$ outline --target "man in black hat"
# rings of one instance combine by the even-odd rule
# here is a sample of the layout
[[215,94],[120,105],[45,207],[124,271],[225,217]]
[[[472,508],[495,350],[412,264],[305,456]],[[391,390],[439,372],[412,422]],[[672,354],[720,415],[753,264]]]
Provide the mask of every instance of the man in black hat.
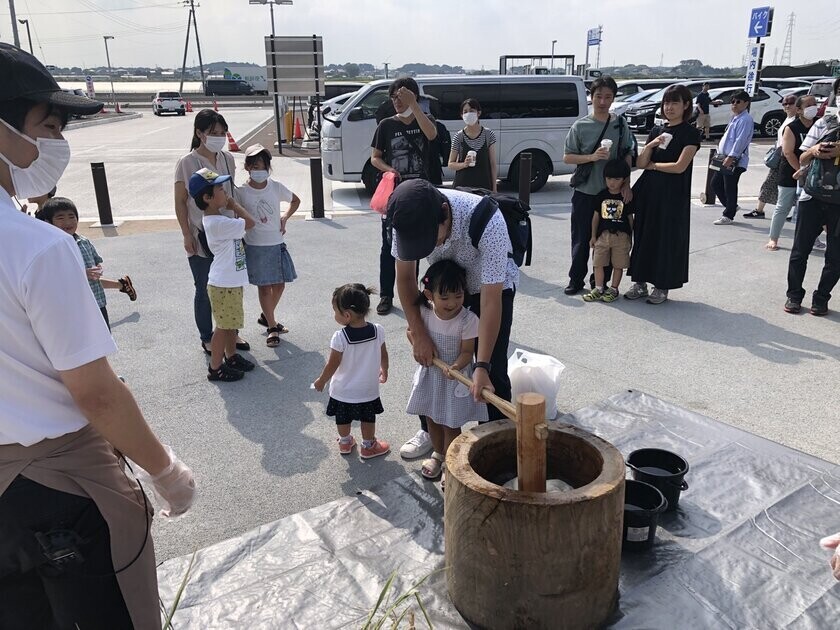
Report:
[[[511,386],[507,371],[507,353],[513,314],[513,302],[520,273],[512,257],[512,248],[505,221],[500,212],[495,212],[475,248],[469,234],[470,218],[483,197],[455,190],[438,189],[425,180],[413,180],[402,184],[396,188],[388,202],[388,216],[393,227],[393,254],[396,259],[397,290],[413,337],[413,357],[424,366],[430,365],[434,354],[434,345],[422,321],[416,301],[418,290],[415,273],[416,262],[425,257],[429,264],[445,259],[454,260],[466,270],[468,295],[464,305],[478,315],[480,322],[475,364],[473,396],[479,401],[481,389],[487,387],[506,400],[511,399]],[[491,421],[505,416],[491,405],[488,410]]]
[[69,234],[17,211],[10,197],[22,199],[44,195],[54,188],[70,159],[70,147],[61,134],[70,114],[95,114],[103,104],[63,92],[41,63],[20,49],[0,42],[0,270],[0,413],[0,628],[160,628],[154,552],[150,536],[150,509],[142,489],[123,472],[116,450],[149,471],[154,488],[171,515],[187,511],[195,491],[191,471],[153,434],[130,392],[113,372],[106,357],[117,350],[88,286],[79,250]]

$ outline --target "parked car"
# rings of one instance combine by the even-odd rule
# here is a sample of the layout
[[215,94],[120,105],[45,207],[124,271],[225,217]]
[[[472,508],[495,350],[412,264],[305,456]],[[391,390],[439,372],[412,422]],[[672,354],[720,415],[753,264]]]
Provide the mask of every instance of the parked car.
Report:
[[811,85],[807,86],[781,89],[779,91],[780,96],[784,97],[789,95],[797,98],[809,94],[810,86]]
[[638,92],[650,90],[656,90],[664,88],[680,80],[672,78],[673,79],[647,79],[623,81],[618,82],[618,90],[616,94],[616,101],[621,100]]
[[205,96],[212,96],[235,95],[253,95],[254,91],[253,86],[245,80],[235,79],[208,79],[205,84]]
[[[488,75],[474,76],[448,75],[431,77],[416,77],[422,97],[436,100],[436,117],[453,134],[462,128],[461,104],[465,98],[474,97],[482,104],[482,125],[493,130],[497,138],[498,177],[518,182],[520,157],[524,153],[531,153],[531,191],[540,190],[550,175],[570,174],[575,168],[563,162],[563,148],[567,134],[575,121],[586,113],[586,99],[582,77],[554,75]],[[322,163],[325,178],[333,181],[362,182],[371,194],[375,189],[377,171],[370,162],[371,143],[376,127],[376,112],[388,98],[389,80],[370,82],[357,91],[334,118],[330,116],[324,120],[321,136]],[[452,170],[444,168],[444,179],[453,179]]]
[[[751,101],[749,110],[757,130],[762,136],[776,138],[779,128],[784,121],[786,117],[781,105],[782,98],[776,89],[761,86]],[[732,117],[730,102],[733,96],[744,88],[740,87],[734,88],[722,88],[710,90],[709,94],[714,105],[710,108],[710,132],[715,133],[722,133]],[[660,108],[656,113],[654,124],[659,125],[665,124]],[[696,107],[696,97],[694,102]]]
[[185,102],[180,93],[176,91],[158,91],[155,95],[152,101],[152,106],[153,114],[159,116],[166,112],[175,113],[182,116],[185,115]]
[[[356,92],[349,92],[325,101],[320,104],[320,114],[322,122],[327,117],[333,117],[342,111],[342,107]],[[308,114],[309,120],[309,132],[311,137],[318,137],[320,132],[318,114],[312,103]]]
[[660,90],[655,88],[653,89],[649,89],[627,95],[623,98],[617,99],[610,107],[610,112],[616,115],[623,115],[631,104],[646,102],[651,97]]
[[836,115],[837,111],[837,100],[836,95],[831,92],[836,78],[826,78],[812,82],[809,94],[814,95],[819,106],[818,117],[822,117],[826,113],[828,108],[832,108],[829,113],[833,110]]

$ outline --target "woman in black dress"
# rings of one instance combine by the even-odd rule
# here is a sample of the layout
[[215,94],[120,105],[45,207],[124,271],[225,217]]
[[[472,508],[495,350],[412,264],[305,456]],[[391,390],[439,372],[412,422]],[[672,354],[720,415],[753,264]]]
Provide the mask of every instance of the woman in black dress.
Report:
[[[629,273],[634,283],[624,297],[630,299],[647,298],[647,303],[660,304],[667,300],[669,290],[679,288],[688,280],[690,220],[690,196],[693,158],[700,146],[701,132],[687,123],[692,107],[692,95],[686,86],[676,85],[668,88],[663,96],[662,110],[668,124],[653,128],[637,161],[637,166],[645,171],[633,187],[636,216],[633,245]],[[653,290],[648,294],[647,282],[653,284]]]

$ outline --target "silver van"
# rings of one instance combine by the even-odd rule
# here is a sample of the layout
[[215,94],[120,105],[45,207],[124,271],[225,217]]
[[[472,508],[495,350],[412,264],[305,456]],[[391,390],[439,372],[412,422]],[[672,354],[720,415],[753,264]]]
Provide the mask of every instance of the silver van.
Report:
[[[532,154],[532,192],[542,188],[551,174],[570,174],[574,168],[563,163],[564,141],[572,124],[587,113],[585,88],[582,77],[557,75],[489,75],[477,76],[450,75],[416,78],[421,93],[435,102],[435,116],[453,134],[463,128],[460,106],[467,98],[476,98],[482,106],[481,124],[494,131],[497,138],[498,176],[513,182],[518,182],[519,156],[526,151]],[[368,84],[357,92],[335,117],[326,116],[323,125],[321,144],[324,177],[333,181],[362,182],[370,193],[375,189],[377,172],[370,162],[371,144],[377,125],[375,117],[377,110],[388,98],[389,80],[380,80]],[[444,177],[451,180],[454,175],[448,168],[444,168]]]

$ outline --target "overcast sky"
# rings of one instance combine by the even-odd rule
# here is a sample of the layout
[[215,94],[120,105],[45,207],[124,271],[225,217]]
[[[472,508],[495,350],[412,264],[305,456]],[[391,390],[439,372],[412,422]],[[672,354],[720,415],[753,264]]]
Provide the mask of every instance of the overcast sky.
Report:
[[[602,24],[601,66],[630,64],[675,65],[682,59],[693,58],[715,66],[738,66],[746,49],[750,8],[763,5],[759,0],[479,0],[294,0],[294,6],[275,6],[277,35],[323,35],[326,63],[364,62],[395,67],[411,62],[495,69],[502,54],[551,54],[551,41],[556,39],[555,54],[575,54],[577,64],[583,62],[586,50],[586,30]],[[29,17],[35,55],[45,63],[61,66],[105,66],[104,34],[116,37],[109,44],[113,66],[181,67],[188,10],[173,0],[14,0],[19,19]],[[204,61],[249,61],[265,64],[262,37],[270,32],[269,7],[248,5],[248,0],[201,0],[196,12]],[[793,64],[840,57],[840,0],[776,3],[772,36],[766,39],[765,64],[772,64],[776,50],[782,55],[790,12],[796,13],[792,50]],[[0,40],[12,41],[8,3],[0,2]],[[195,42],[191,41],[187,64],[198,63]],[[20,26],[21,46],[27,47],[25,26]],[[595,66],[596,47],[590,50],[590,64]]]

